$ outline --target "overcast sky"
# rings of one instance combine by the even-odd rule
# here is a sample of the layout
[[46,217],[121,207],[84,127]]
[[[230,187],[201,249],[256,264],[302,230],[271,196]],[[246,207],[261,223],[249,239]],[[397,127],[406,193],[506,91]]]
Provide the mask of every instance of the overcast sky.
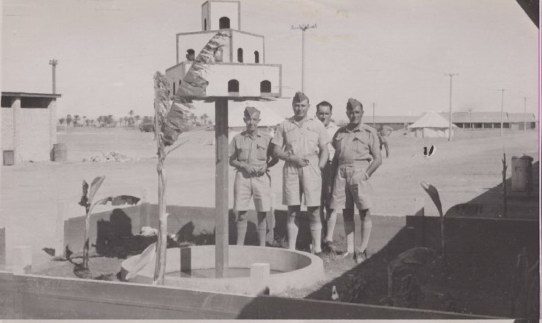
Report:
[[[528,112],[536,112],[538,81],[538,30],[514,0],[272,0],[241,0],[242,30],[265,35],[266,63],[283,64],[283,95],[290,96],[301,87],[301,31],[291,30],[291,25],[304,23],[317,24],[318,28],[306,31],[306,91],[313,104],[325,99],[334,104],[337,117],[344,115],[344,107],[348,97],[355,97],[365,104],[368,116],[375,101],[377,115],[417,115],[425,111],[448,111],[449,79],[444,73],[459,73],[454,79],[453,106],[456,111],[487,111],[500,109],[501,99],[499,89],[505,88],[505,111],[523,112],[523,96],[528,97]],[[69,113],[94,117],[102,114],[125,115],[132,109],[139,115],[153,115],[153,74],[175,64],[175,32],[200,31],[201,0],[4,0],[2,31],[2,91],[51,93],[51,67],[48,63],[51,58],[57,58],[57,91],[62,94],[59,104],[59,116]],[[272,104],[283,115],[290,113],[289,100]],[[212,113],[212,105],[201,104],[195,114]]]

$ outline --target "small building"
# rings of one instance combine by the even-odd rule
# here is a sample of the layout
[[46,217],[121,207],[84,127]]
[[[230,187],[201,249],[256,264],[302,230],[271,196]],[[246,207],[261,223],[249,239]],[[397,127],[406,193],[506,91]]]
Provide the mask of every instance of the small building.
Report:
[[206,67],[206,97],[281,97],[281,78],[282,72],[280,64],[266,64],[265,45],[264,36],[241,30],[241,6],[239,1],[208,0],[201,5],[201,31],[176,33],[176,64],[166,70],[166,77],[170,84],[170,94],[175,95],[189,71],[195,58],[211,39],[219,32],[226,34],[228,39],[226,43],[219,51],[214,53],[214,63]]
[[29,93],[21,92],[2,92],[1,103],[1,123],[2,139],[3,165],[10,165],[20,163],[24,161],[50,161],[53,145],[57,143],[56,126],[56,100],[62,96],[58,94]]
[[[448,137],[449,133],[449,121],[436,112],[432,111],[427,112],[415,122],[411,125],[407,128],[415,132],[416,137]],[[454,124],[452,127],[452,132],[454,127],[456,127]]]

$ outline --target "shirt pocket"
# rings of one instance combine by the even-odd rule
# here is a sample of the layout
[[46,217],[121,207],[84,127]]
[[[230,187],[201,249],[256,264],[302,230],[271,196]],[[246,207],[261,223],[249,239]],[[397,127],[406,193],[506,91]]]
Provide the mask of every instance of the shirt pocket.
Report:
[[364,134],[359,133],[354,136],[352,144],[353,144],[354,152],[355,153],[354,157],[355,159],[364,158],[368,156],[369,150],[368,139],[366,135]]
[[260,161],[266,161],[267,159],[267,147],[260,144],[257,144],[256,149],[256,159]]
[[248,160],[249,158],[249,152],[250,148],[249,146],[245,147],[243,146],[238,149],[238,160],[243,162]]

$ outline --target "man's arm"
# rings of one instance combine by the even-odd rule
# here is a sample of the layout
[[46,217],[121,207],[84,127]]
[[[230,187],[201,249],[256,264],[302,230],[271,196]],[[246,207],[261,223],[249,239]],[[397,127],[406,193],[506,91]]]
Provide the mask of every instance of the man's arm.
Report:
[[320,169],[324,169],[327,163],[329,158],[329,154],[327,144],[319,145],[319,152],[320,150],[319,159],[319,165]]
[[274,156],[280,159],[285,161],[290,162],[299,167],[304,167],[308,165],[308,160],[305,159],[285,151],[280,147],[278,145],[274,145],[273,152],[274,152]]
[[274,146],[276,146],[272,143],[270,143],[268,147],[267,158],[267,168],[271,168],[272,167],[276,164],[278,163],[279,159],[275,156],[274,151]]
[[376,134],[373,138],[372,142],[370,145],[370,152],[373,159],[366,171],[367,177],[367,179],[371,176],[382,163],[382,157],[379,143],[380,143],[377,135]]

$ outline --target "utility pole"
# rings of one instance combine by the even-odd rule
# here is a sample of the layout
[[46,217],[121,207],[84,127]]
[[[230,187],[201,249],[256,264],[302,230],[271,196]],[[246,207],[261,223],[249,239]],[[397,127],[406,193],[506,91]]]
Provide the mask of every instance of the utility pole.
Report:
[[452,89],[453,77],[459,74],[455,73],[447,73],[446,76],[447,74],[450,78],[450,82],[449,99],[449,133],[448,140],[451,141],[452,141],[452,125],[453,127],[452,120]]
[[524,132],[526,132],[527,128],[527,118],[528,120],[527,111],[527,97],[522,98],[524,99]]
[[296,26],[298,27],[292,25],[291,28],[293,30],[301,30],[302,32],[302,74],[301,91],[304,92],[304,88],[305,70],[304,64],[305,58],[305,31],[308,29],[318,28],[316,24],[311,25],[305,24],[301,25]]
[[501,91],[501,119],[500,132],[501,138],[504,134],[504,129],[503,131],[504,125],[504,92],[507,90],[503,88],[503,89],[498,90]]
[[50,61],[49,59],[49,64],[52,65],[52,93],[55,94],[56,94],[56,66],[58,63],[59,62],[55,59],[51,59]]
[[373,128],[376,129],[375,118],[375,104],[373,101],[372,105],[373,113]]

